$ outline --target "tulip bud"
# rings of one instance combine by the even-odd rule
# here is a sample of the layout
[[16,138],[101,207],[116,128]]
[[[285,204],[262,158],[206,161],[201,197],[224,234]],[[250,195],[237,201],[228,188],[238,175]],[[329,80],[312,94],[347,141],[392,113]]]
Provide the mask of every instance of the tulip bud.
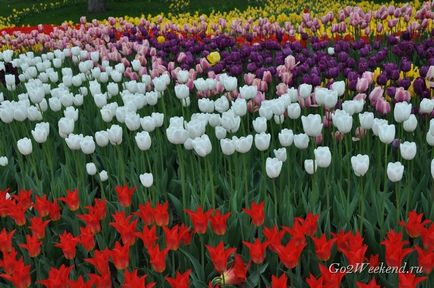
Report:
[[220,139],[220,146],[222,151],[224,155],[232,155],[235,151],[236,147],[234,142],[233,140],[224,138],[225,139]]
[[331,163],[331,153],[329,147],[325,146],[322,146],[315,149],[314,148],[315,161],[318,167],[325,168],[329,167]]
[[268,131],[267,130],[267,119],[263,117],[258,117],[252,121],[252,123],[253,127],[256,132],[256,133],[260,133]]
[[365,175],[369,167],[369,156],[367,155],[363,155],[359,154],[356,156],[352,156],[351,159],[352,169],[353,169],[356,176],[360,177]]
[[269,178],[277,178],[280,174],[282,167],[283,162],[276,158],[272,158],[268,157],[266,160],[266,173]]
[[108,180],[108,176],[107,171],[103,170],[99,173],[99,177],[102,182],[104,182]]
[[260,151],[264,151],[268,149],[270,144],[271,136],[271,134],[265,133],[263,132],[259,134],[256,134],[254,139],[255,143],[255,147]]
[[37,143],[42,143],[46,142],[47,139],[49,134],[49,123],[47,122],[40,122],[42,123],[37,123],[34,129],[34,130],[31,131],[33,137]]
[[374,114],[371,112],[366,112],[358,114],[360,124],[362,128],[368,130],[372,128],[374,121]]
[[30,139],[26,137],[17,141],[17,147],[19,151],[22,155],[26,156],[32,153],[33,149],[32,148],[32,143]]
[[294,139],[294,135],[292,130],[285,128],[278,133],[278,138],[281,145],[285,147],[292,145]]
[[411,142],[405,141],[405,142],[400,144],[400,152],[403,159],[408,160],[413,160],[415,156],[417,151],[417,147],[415,142]]
[[94,153],[96,146],[95,148],[95,143],[92,136],[85,136],[80,142],[80,147],[83,153],[88,155]]
[[395,138],[395,125],[391,124],[392,125],[384,124],[379,127],[378,135],[380,139],[380,141],[386,144],[390,144]]
[[394,111],[394,118],[396,122],[400,123],[405,121],[408,120],[411,114],[412,104],[410,104],[406,102],[399,102],[395,104]]
[[118,125],[113,125],[107,130],[108,134],[109,140],[112,145],[117,145],[122,143],[122,128]]
[[299,95],[304,99],[310,96],[312,92],[312,85],[303,83],[299,87]]
[[301,116],[303,129],[308,136],[315,137],[321,134],[321,131],[323,127],[323,124],[321,120],[321,116],[317,114],[310,114],[307,116]]
[[0,166],[4,167],[8,165],[8,158],[5,156],[1,156],[0,159]]
[[390,181],[393,182],[397,182],[401,180],[403,176],[404,171],[404,167],[399,161],[397,162],[389,162],[387,166],[387,175]]
[[140,175],[139,178],[142,185],[147,188],[151,187],[153,184],[153,174],[151,173],[144,173]]
[[332,116],[332,120],[334,125],[341,133],[345,134],[350,132],[352,128],[352,124],[353,120],[352,116],[343,110],[336,110],[334,114]]
[[92,176],[96,174],[97,173],[97,169],[95,164],[92,162],[88,163],[86,163],[86,171],[88,175]]
[[136,134],[135,139],[137,145],[141,151],[145,151],[149,149],[151,146],[151,139],[149,134],[147,131],[143,131]]
[[403,122],[403,127],[406,132],[414,132],[417,127],[417,123],[418,124],[416,116],[413,114],[411,114],[408,119]]
[[311,175],[315,173],[317,169],[317,162],[311,159],[306,159],[304,162],[304,167],[307,173]]
[[294,142],[295,146],[299,149],[305,149],[308,147],[309,143],[309,138],[307,134],[306,134],[300,133],[302,134],[298,134],[294,135]]
[[245,137],[235,138],[236,139],[235,143],[236,147],[236,151],[240,153],[245,153],[249,152],[253,143],[253,136],[251,135],[249,135]]
[[278,149],[274,149],[273,152],[276,158],[283,162],[285,162],[287,159],[287,153],[286,148],[280,148]]
[[227,133],[226,129],[220,126],[216,126],[218,127],[215,127],[215,133],[216,137],[218,140],[222,139],[226,137]]

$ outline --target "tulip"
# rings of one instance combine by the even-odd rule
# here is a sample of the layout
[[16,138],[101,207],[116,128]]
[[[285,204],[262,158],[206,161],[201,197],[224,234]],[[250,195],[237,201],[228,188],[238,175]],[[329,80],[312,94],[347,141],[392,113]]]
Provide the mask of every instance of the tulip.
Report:
[[240,126],[241,120],[240,116],[236,116],[233,110],[229,110],[229,111],[224,112],[221,117],[220,124],[227,130],[233,133],[237,131],[239,131],[238,130]]
[[289,118],[294,119],[298,119],[300,117],[301,113],[301,108],[299,104],[297,103],[291,103],[287,108]]
[[426,135],[426,139],[427,143],[431,146],[434,146],[434,137],[430,132],[429,130]]
[[285,162],[287,159],[287,153],[286,148],[280,148],[278,149],[274,149],[273,152],[276,158],[283,162]]
[[295,146],[299,149],[305,149],[308,147],[309,143],[309,138],[307,134],[306,134],[300,133],[302,134],[298,134],[294,135],[294,142]]
[[329,166],[331,163],[331,153],[329,147],[325,146],[322,146],[315,149],[314,148],[315,161],[318,167],[325,168],[329,167]]
[[31,154],[33,150],[32,147],[32,143],[30,139],[26,137],[17,141],[17,147],[20,153],[25,156]]
[[233,140],[224,138],[225,139],[220,139],[220,146],[222,151],[224,155],[231,155],[235,152],[236,148],[236,146]]
[[390,181],[393,182],[397,182],[401,180],[403,176],[404,171],[404,167],[399,161],[397,162],[389,162],[387,166],[387,175]]
[[195,138],[192,143],[195,151],[200,157],[204,157],[210,153],[211,153],[212,149],[212,145],[208,135],[205,134],[200,137]]
[[154,118],[151,117],[153,116],[146,116],[140,119],[140,124],[144,131],[150,132],[154,131],[155,127],[155,122]]
[[103,147],[107,146],[109,142],[109,138],[108,133],[107,131],[97,131],[95,134],[95,139],[96,143],[99,147]]
[[434,180],[434,159],[432,159],[431,164],[430,168],[431,166],[431,175]]
[[140,175],[139,178],[142,185],[147,188],[151,187],[153,184],[153,174],[151,173],[144,173]]
[[103,182],[107,181],[108,180],[108,176],[107,171],[103,170],[99,173],[100,180]]
[[251,135],[249,135],[245,137],[236,138],[232,138],[236,140],[235,141],[236,151],[240,153],[246,153],[250,150],[253,143],[253,136]]
[[4,167],[8,165],[8,158],[5,156],[1,156],[0,159],[0,166]]
[[151,146],[151,139],[149,134],[147,131],[143,131],[136,134],[135,139],[137,145],[140,150],[143,151],[149,150],[149,149]]
[[273,117],[273,112],[272,108],[270,104],[272,103],[264,101],[263,101],[259,109],[259,114],[260,116],[269,120]]
[[317,169],[317,162],[311,159],[306,159],[304,162],[304,167],[307,173],[311,175],[314,174]]
[[190,93],[189,94],[189,89],[187,85],[183,84],[180,84],[176,85],[174,89],[175,89],[175,94],[177,98],[181,100],[184,99],[188,98]]
[[229,103],[228,99],[224,96],[221,96],[221,97],[214,101],[215,110],[221,113],[222,113],[228,110],[229,108]]
[[360,124],[362,128],[368,130],[372,128],[374,121],[374,114],[371,112],[366,112],[358,114]]
[[40,122],[42,123],[37,123],[34,129],[34,130],[31,131],[33,137],[37,143],[45,143],[48,137],[49,133],[49,123],[47,122]]
[[338,99],[338,93],[339,92],[331,90],[333,91],[328,90],[328,91],[329,92],[324,95],[323,104],[327,109],[330,109],[335,107]]
[[268,157],[266,160],[266,172],[268,177],[271,178],[277,178],[280,174],[282,168],[283,162],[276,158],[272,158]]
[[125,118],[125,123],[127,127],[130,131],[134,131],[140,128],[141,124],[141,119],[139,115],[135,113],[128,113]]
[[168,139],[170,143],[175,144],[184,144],[188,137],[188,131],[186,130],[182,127],[172,127],[168,126],[170,127],[166,129],[166,134]]
[[368,170],[369,166],[369,156],[367,155],[358,154],[357,156],[353,156],[351,157],[351,161],[352,169],[353,169],[356,176],[361,177],[365,175]]
[[74,134],[70,133],[66,139],[65,137],[65,141],[68,147],[72,150],[79,150],[81,149],[80,144],[83,138],[83,135],[81,134],[78,135]]
[[223,77],[223,79],[221,79],[223,83],[224,87],[227,91],[233,91],[237,89],[237,85],[238,85],[236,77],[226,76],[227,77]]
[[391,125],[386,124],[379,126],[378,134],[380,141],[386,144],[390,144],[395,138],[395,125],[391,124]]
[[257,91],[258,91],[256,86],[251,86],[245,85],[242,87],[240,87],[240,96],[245,99],[248,100],[252,99],[257,95]]
[[353,120],[352,116],[343,110],[336,110],[334,114],[332,116],[332,120],[335,127],[343,134],[349,133],[350,132],[352,128],[352,124]]
[[336,81],[331,86],[331,88],[334,92],[335,90],[340,98],[345,92],[345,82],[343,81]]
[[90,154],[94,153],[96,146],[95,148],[95,143],[92,136],[86,136],[82,138],[80,142],[80,147],[83,153],[86,154]]
[[271,134],[265,133],[263,132],[259,134],[256,134],[254,138],[255,146],[259,151],[264,151],[268,149],[270,145],[271,138]]
[[287,147],[291,145],[292,145],[294,139],[294,135],[292,130],[285,128],[278,133],[278,137],[280,145]]
[[408,119],[403,122],[403,127],[405,131],[410,133],[415,131],[416,127],[417,129],[417,124],[418,124],[416,116],[413,114],[411,114]]
[[406,102],[398,102],[400,103],[396,103],[394,109],[394,118],[396,122],[401,123],[409,119],[409,118],[411,114],[412,104],[410,104]]
[[267,119],[263,117],[258,117],[252,121],[253,127],[257,134],[258,133],[263,133],[267,131]]
[[335,48],[331,47],[328,47],[327,50],[327,54],[332,55],[336,54],[335,53]]
[[301,118],[302,120],[302,124],[304,132],[309,136],[314,137],[319,136],[323,127],[323,124],[321,120],[321,116],[318,114],[310,114],[307,116],[302,116]]
[[238,98],[237,98],[235,102],[232,102],[232,106],[231,108],[237,116],[244,116],[247,112],[247,104],[246,99]]
[[212,113],[214,110],[214,101],[211,100],[207,98],[202,98],[198,100],[198,106],[200,111],[206,113]]
[[60,137],[64,138],[66,137],[73,132],[74,128],[74,120],[70,118],[67,118],[63,117],[58,121],[58,125],[59,133]]
[[408,160],[413,160],[415,156],[417,151],[417,147],[415,142],[411,142],[405,141],[405,142],[400,144],[400,152],[403,159]]
[[118,145],[122,143],[122,128],[118,125],[114,124],[116,125],[113,125],[107,130],[110,143],[113,145]]
[[88,163],[86,163],[86,170],[87,174],[92,176],[96,174],[97,173],[97,169],[96,165],[92,162]]
[[300,97],[304,99],[310,96],[312,92],[312,85],[303,83],[299,87],[299,93]]
[[227,130],[224,128],[220,126],[216,126],[218,127],[215,127],[215,134],[217,139],[219,140],[225,138],[227,134]]
[[431,99],[425,98],[421,100],[419,108],[419,113],[429,114],[433,111],[434,107],[434,101]]
[[184,70],[179,71],[176,75],[177,81],[182,84],[187,83],[189,76],[189,72]]

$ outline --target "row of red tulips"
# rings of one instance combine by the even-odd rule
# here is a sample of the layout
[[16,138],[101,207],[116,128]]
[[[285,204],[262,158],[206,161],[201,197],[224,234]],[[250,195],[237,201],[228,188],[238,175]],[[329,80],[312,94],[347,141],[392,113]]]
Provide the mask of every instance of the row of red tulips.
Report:
[[[319,232],[318,216],[308,212],[305,217],[296,217],[292,226],[265,227],[266,212],[263,203],[254,203],[242,210],[249,216],[254,227],[251,237],[244,234],[242,245],[230,247],[224,241],[231,213],[212,209],[205,211],[200,207],[195,210],[184,210],[191,223],[191,227],[183,223],[176,224],[168,202],[151,204],[149,201],[138,205],[138,209],[131,211],[132,196],[136,189],[126,185],[116,187],[119,205],[95,198],[92,206],[81,207],[78,190],[67,191],[66,196],[50,201],[45,195],[39,196],[25,190],[9,194],[9,190],[0,191],[0,214],[3,228],[0,234],[0,277],[17,287],[30,287],[34,282],[49,287],[154,287],[158,282],[160,287],[201,287],[192,283],[195,265],[185,265],[182,274],[173,260],[175,255],[182,254],[181,248],[194,245],[194,239],[199,237],[202,251],[206,248],[214,270],[210,279],[205,279],[210,287],[245,284],[252,267],[264,265],[268,253],[277,258],[280,269],[279,277],[263,271],[261,273],[272,280],[266,283],[272,287],[286,287],[290,284],[292,272],[306,264],[299,260],[303,252],[311,248],[316,258],[318,269],[310,271],[305,281],[309,287],[340,287],[347,271],[337,268],[345,266],[350,269],[364,263],[375,273],[382,265],[380,254],[369,254],[370,250],[360,232],[342,231],[328,235]],[[410,254],[417,255],[417,265],[421,269],[413,273],[399,270],[398,281],[400,287],[415,287],[429,276],[434,266],[434,227],[430,220],[423,220],[423,215],[411,210],[407,222],[400,223],[407,235],[392,229],[381,243],[385,248],[384,259],[388,267],[401,267]],[[49,267],[44,276],[43,269],[38,266],[39,257],[47,257],[48,250],[60,249],[63,255],[62,261],[51,261],[59,266]],[[131,262],[131,256],[137,249],[147,251],[141,268]],[[355,282],[357,287],[381,287],[371,275],[368,283],[360,281]],[[111,244],[103,239],[109,238],[104,220],[116,231]],[[78,266],[88,266],[86,275],[78,273]],[[345,257],[343,263],[333,263],[339,253]],[[167,266],[171,256],[173,269],[171,274]],[[210,236],[206,245],[204,235]],[[408,236],[412,243],[403,239]],[[202,254],[201,265],[205,264]],[[151,282],[146,279],[152,278],[155,282]],[[116,270],[112,269],[111,262]]]

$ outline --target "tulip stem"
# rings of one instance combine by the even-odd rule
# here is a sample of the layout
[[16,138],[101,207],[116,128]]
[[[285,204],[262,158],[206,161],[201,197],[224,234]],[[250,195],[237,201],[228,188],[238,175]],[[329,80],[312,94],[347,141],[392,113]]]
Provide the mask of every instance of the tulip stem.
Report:
[[272,179],[273,189],[274,206],[274,216],[276,223],[277,226],[278,224],[278,215],[277,196],[276,185],[275,180],[276,182],[275,178]]
[[396,214],[397,220],[396,225],[399,225],[400,215],[400,189],[401,185],[399,180],[396,184],[395,182],[396,187],[395,185],[396,191],[395,190],[396,196]]
[[215,197],[216,199],[215,192],[217,191],[215,191],[213,175],[213,171],[211,166],[209,157],[207,157],[206,162],[207,167],[209,172],[209,178],[211,186],[211,190],[212,204],[212,208],[215,208]]
[[388,144],[385,145],[384,156],[384,183],[383,192],[387,192],[387,169],[388,153]]
[[365,205],[364,200],[364,188],[363,181],[363,177],[364,176],[360,177],[360,183],[359,181],[360,189],[360,225],[360,232],[362,236],[363,234],[363,222]]

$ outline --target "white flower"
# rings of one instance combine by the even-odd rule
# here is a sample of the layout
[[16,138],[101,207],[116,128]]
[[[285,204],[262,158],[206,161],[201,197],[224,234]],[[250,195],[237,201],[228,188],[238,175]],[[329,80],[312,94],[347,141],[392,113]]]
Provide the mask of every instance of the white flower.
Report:
[[427,143],[431,146],[434,146],[434,136],[428,131],[426,135],[426,139]]
[[318,114],[310,114],[307,116],[303,116],[301,117],[302,121],[302,124],[304,132],[309,136],[314,137],[321,135],[321,131],[323,127],[323,122],[322,124],[321,116]]
[[8,165],[8,158],[5,156],[1,156],[0,159],[0,166],[4,167]]
[[189,77],[189,72],[185,70],[182,70],[178,72],[176,76],[177,77],[177,81],[182,84],[187,82]]
[[222,139],[226,137],[227,133],[226,129],[220,126],[216,126],[218,127],[215,127],[215,133],[216,137],[218,140]]
[[141,151],[145,151],[149,149],[150,148],[152,143],[151,138],[148,132],[147,131],[143,131],[136,134],[135,139],[137,145]]
[[422,113],[428,114],[432,112],[434,108],[434,101],[431,100],[433,99],[425,98],[423,99],[422,99],[420,103],[419,112]]
[[152,80],[152,84],[153,82],[156,91],[158,92],[162,92],[166,90],[167,86],[166,80],[162,77],[161,76],[153,79]]
[[237,89],[238,82],[236,77],[228,76],[227,76],[220,80],[224,83],[223,84],[224,88],[228,91],[233,91]]
[[107,94],[105,93],[103,94],[101,93],[94,95],[94,101],[97,107],[100,108],[101,108],[107,104]]
[[110,82],[107,86],[107,92],[110,97],[114,96],[119,94],[119,87],[117,83]]
[[306,159],[304,162],[304,167],[306,172],[311,175],[314,174],[317,169],[317,162],[312,159]]
[[[417,127],[417,123],[418,124],[416,116],[413,114],[411,114],[408,119],[403,122],[403,127],[406,132],[414,132]],[[424,99],[426,99],[425,97]]]
[[164,114],[162,113],[157,112],[153,112],[151,115],[151,116],[154,121],[155,127],[161,127],[164,123]]
[[57,98],[51,97],[53,98],[49,98],[48,103],[50,108],[53,112],[57,112],[61,110],[61,105],[62,105],[59,99]]
[[107,146],[109,142],[109,138],[108,133],[107,131],[97,131],[95,134],[95,138],[96,142],[99,147],[103,147]]
[[358,154],[357,156],[352,156],[351,159],[352,169],[353,169],[356,176],[360,177],[365,175],[369,168],[369,156],[367,155]]
[[368,130],[372,128],[374,121],[374,114],[371,112],[366,112],[358,114],[360,124],[362,128]]
[[379,126],[379,135],[380,141],[386,144],[390,144],[395,138],[395,125],[391,124],[391,125],[386,124]]
[[208,135],[205,134],[200,137],[195,138],[192,143],[193,145],[194,150],[200,157],[204,157],[210,153],[211,153],[212,149],[212,145]]
[[151,173],[144,173],[140,175],[139,178],[142,185],[147,188],[151,187],[153,184],[153,174]]
[[283,162],[285,162],[287,159],[287,153],[286,148],[280,148],[278,149],[274,149],[273,151],[276,158]]
[[294,142],[295,146],[299,149],[305,149],[308,147],[309,143],[309,138],[307,134],[301,133],[302,134],[298,134],[294,135]]
[[125,118],[125,123],[127,127],[130,131],[134,131],[140,128],[141,124],[141,120],[140,115],[139,115],[135,113],[128,113]]
[[33,150],[32,147],[32,143],[30,139],[26,137],[17,141],[17,145],[18,149],[21,154],[26,156],[27,155],[31,154]]
[[251,86],[245,85],[239,88],[240,94],[241,97],[247,100],[254,98],[257,94],[257,87],[255,86]]
[[73,119],[75,121],[79,120],[78,119],[79,113],[78,109],[73,108],[75,107],[69,106],[71,107],[67,107],[64,111],[64,117],[67,118]]
[[153,116],[146,116],[142,118],[141,117],[140,122],[141,126],[145,131],[150,132],[154,131],[155,127],[155,123],[154,118],[151,117]]
[[236,138],[232,138],[235,139],[236,151],[240,153],[245,153],[249,152],[252,146],[253,142],[253,136],[251,135],[249,135],[245,137]]
[[83,153],[88,155],[94,153],[96,146],[94,140],[92,136],[85,136],[80,142],[80,147]]
[[335,51],[334,52],[334,47],[328,47],[327,49],[327,53],[330,55],[334,55]]
[[309,97],[311,95],[312,91],[312,85],[303,83],[299,87],[299,93],[300,97],[305,98]]
[[122,136],[123,132],[121,127],[120,126],[115,124],[116,125],[113,125],[107,130],[110,143],[113,145],[117,145],[122,143]]
[[221,126],[223,126],[226,130],[232,132],[232,133],[237,132],[240,126],[241,120],[240,116],[236,116],[234,112],[231,110],[224,112],[221,117],[220,122]]
[[263,117],[258,117],[252,121],[253,127],[256,132],[256,133],[260,133],[268,131],[267,130],[267,119]]
[[283,162],[276,158],[272,158],[268,157],[266,160],[266,173],[269,178],[277,178],[280,174],[282,168]]
[[214,110],[214,101],[208,98],[202,98],[198,100],[198,102],[199,110],[204,113],[212,113]]
[[74,120],[70,118],[68,118],[62,117],[58,122],[59,135],[63,138],[67,137],[67,136],[73,132],[74,128]]
[[292,145],[294,138],[293,130],[285,128],[278,133],[278,137],[279,141],[282,146],[287,147]]
[[260,107],[259,110],[259,114],[260,116],[265,118],[268,120],[270,120],[273,116],[273,111],[271,105],[272,104],[268,101],[266,100],[262,102]]
[[338,92],[336,91],[326,89],[329,92],[324,95],[323,104],[326,108],[330,109],[335,107],[338,99]]
[[339,131],[340,132],[344,134],[348,133],[351,131],[353,119],[352,116],[343,110],[336,110],[334,114],[332,116],[332,120],[334,125]]
[[431,175],[434,180],[434,159],[432,159],[431,164],[431,170],[430,168],[431,172]]
[[254,138],[255,146],[259,151],[264,151],[268,149],[270,145],[271,138],[271,134],[262,132],[263,133],[257,134],[256,134]]
[[328,146],[321,146],[314,149],[315,160],[318,167],[325,168],[329,167],[331,163],[331,154],[330,150]]
[[182,99],[188,98],[190,92],[188,86],[184,84],[179,84],[174,87],[176,97],[181,100]]
[[411,114],[412,104],[410,104],[406,102],[398,102],[400,103],[396,103],[394,109],[394,118],[396,122],[400,123],[405,121],[409,118]]
[[335,82],[331,85],[331,89],[335,91],[337,91],[339,97],[343,95],[345,92],[345,82],[343,81],[337,81]]
[[37,143],[42,143],[46,142],[47,139],[49,134],[49,123],[47,122],[40,122],[42,123],[37,123],[35,127],[31,132],[33,137]]
[[169,142],[173,144],[184,144],[188,137],[188,131],[182,127],[171,127],[169,126],[166,130],[166,135],[168,139]]
[[417,147],[415,142],[411,142],[405,141],[405,142],[400,144],[399,149],[400,147],[400,152],[403,159],[408,160],[413,160],[417,152]]
[[232,155],[235,151],[236,147],[234,142],[233,140],[224,138],[225,139],[220,139],[220,146],[222,151],[224,155]]
[[234,111],[236,115],[240,116],[244,116],[247,112],[247,104],[246,100],[241,98],[237,98],[234,103],[233,101],[231,109]]
[[399,161],[397,162],[389,162],[387,166],[387,175],[390,181],[393,182],[397,182],[401,180],[403,176],[404,171],[404,167]]
[[377,136],[379,135],[380,127],[383,125],[388,124],[388,121],[385,119],[374,118],[372,127],[372,131],[375,136]]
[[97,169],[95,164],[92,162],[88,163],[86,163],[86,171],[88,175],[92,176],[96,174],[97,173]]
[[219,112],[220,113],[222,113],[228,110],[229,108],[229,102],[226,96],[221,96],[221,97],[214,101],[215,110]]
[[103,170],[99,173],[100,180],[103,182],[107,181],[108,180],[108,176],[107,171]]

